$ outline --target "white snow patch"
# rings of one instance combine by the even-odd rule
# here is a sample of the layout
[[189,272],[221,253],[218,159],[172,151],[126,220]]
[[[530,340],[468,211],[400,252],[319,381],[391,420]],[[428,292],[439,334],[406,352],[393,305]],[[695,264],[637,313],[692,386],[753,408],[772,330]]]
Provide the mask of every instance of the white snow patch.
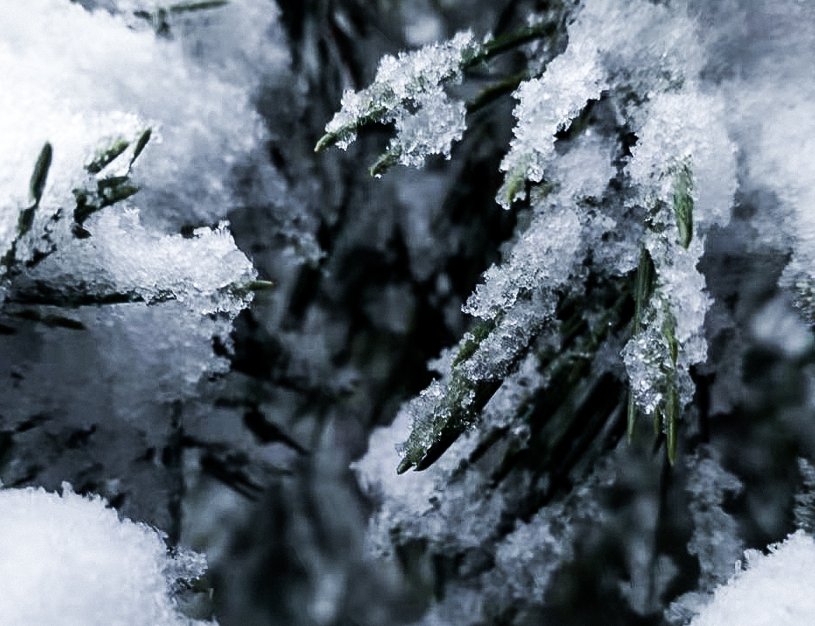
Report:
[[727,584],[718,588],[712,600],[691,623],[691,626],[720,626],[724,624],[737,624],[741,626],[801,626],[812,623],[815,616],[815,595],[811,592],[815,584],[815,540],[802,531],[797,531],[783,542],[771,545],[766,555],[756,550],[746,552],[747,569],[739,571]]
[[188,626],[207,623],[189,619],[179,613],[172,596],[172,587],[178,579],[192,579],[200,576],[205,568],[204,559],[197,555],[168,556],[166,547],[160,534],[148,526],[123,519],[100,498],[87,498],[74,493],[65,483],[63,496],[33,488],[0,490],[0,622],[6,626],[48,625],[53,626]]

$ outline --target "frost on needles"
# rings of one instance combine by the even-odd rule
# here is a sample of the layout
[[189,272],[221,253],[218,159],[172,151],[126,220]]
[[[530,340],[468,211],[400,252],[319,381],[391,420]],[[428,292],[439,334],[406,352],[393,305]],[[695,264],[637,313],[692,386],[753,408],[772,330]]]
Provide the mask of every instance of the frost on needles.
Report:
[[381,60],[373,84],[359,93],[348,89],[342,97],[342,108],[326,126],[326,133],[314,149],[319,151],[335,144],[344,150],[354,141],[358,128],[375,123],[395,123],[396,135],[390,143],[386,154],[373,168],[374,174],[396,162],[413,166],[422,166],[427,155],[442,154],[449,158],[452,143],[461,139],[465,128],[465,107],[463,102],[449,98],[443,88],[444,84],[454,84],[461,81],[464,66],[471,62],[482,48],[470,32],[463,32],[447,42],[431,45],[411,53],[400,53],[398,57],[386,56]]
[[[518,86],[514,136],[500,168],[507,174],[496,199],[504,206],[526,199],[525,218],[502,263],[489,269],[463,310],[483,320],[457,347],[450,369],[412,405],[415,427],[403,448],[405,457],[399,469],[429,466],[462,431],[475,423],[488,400],[531,350],[539,355],[542,368],[559,368],[621,338],[626,329],[633,334],[623,353],[632,391],[628,409],[631,433],[637,413],[648,417],[666,437],[669,459],[675,459],[677,423],[694,392],[688,369],[705,360],[704,317],[709,305],[703,276],[696,270],[709,229],[727,224],[735,190],[735,150],[726,130],[723,100],[702,90],[703,48],[691,19],[680,9],[644,2],[627,3],[596,0],[582,3],[570,17],[567,46],[541,72]],[[331,140],[366,123],[369,109],[389,120],[404,103],[450,76],[460,79],[459,69],[467,55],[458,36],[452,43],[433,46],[383,62],[373,86],[359,94],[347,94],[343,108],[328,127]],[[597,280],[636,299],[635,319],[621,318],[626,303],[616,302],[599,328],[597,314],[586,302],[588,284]],[[562,349],[556,357],[543,347],[556,343],[567,308],[590,332],[580,353]],[[632,148],[619,145],[621,128],[638,137]],[[588,127],[577,119],[593,110],[600,120]],[[439,128],[427,122],[424,133],[432,133]]]
[[[491,589],[499,599],[520,571],[502,568],[519,558],[501,521],[523,512],[525,546],[552,546],[550,516],[581,497],[575,493],[558,499],[557,489],[596,490],[588,499],[603,497],[592,470],[601,461],[626,456],[616,445],[621,431],[633,440],[653,437],[672,466],[680,457],[696,387],[691,372],[708,361],[708,319],[713,303],[701,264],[710,235],[727,227],[740,194],[769,191],[779,203],[762,205],[750,224],[755,231],[750,250],[773,249],[792,258],[780,281],[810,321],[813,309],[811,190],[812,66],[801,61],[813,44],[812,9],[800,3],[729,3],[726,10],[692,2],[590,0],[560,3],[540,20],[567,24],[567,43],[549,60],[545,55],[558,47],[525,49],[528,76],[515,89],[515,129],[500,167],[504,179],[495,201],[518,212],[518,226],[499,263],[489,267],[462,310],[476,318],[468,334],[429,365],[436,378],[426,390],[402,406],[393,424],[372,434],[368,454],[355,464],[360,484],[381,504],[368,533],[372,548],[388,554],[415,541],[428,541],[428,551],[468,564],[470,556],[480,565],[428,612],[425,623],[473,614],[471,624],[514,613],[508,601],[484,599]],[[683,480],[701,480],[717,503],[689,489],[695,536],[689,552],[701,565],[700,589],[708,593],[740,549],[735,526],[721,509],[723,493],[738,493],[739,483],[713,460],[689,456]],[[661,572],[649,598],[630,591],[629,602],[641,614],[662,609],[654,600],[676,572],[668,560],[641,563],[648,523],[636,520],[643,533],[627,547],[631,568]],[[531,582],[514,596],[527,606],[544,601]],[[566,514],[559,537],[571,537],[569,526],[583,520],[578,512]],[[444,66],[443,43],[398,58],[437,54]],[[760,38],[761,47],[733,46],[746,31]],[[770,34],[753,33],[762,18],[778,27]],[[712,523],[722,526],[712,545],[704,542]],[[568,560],[568,546],[557,545],[556,559]],[[423,472],[388,476],[389,466],[404,472],[412,468]],[[367,121],[352,114],[355,133]],[[609,483],[625,483],[620,474]]]
[[[108,499],[122,497],[124,513],[173,532],[172,504],[179,488],[178,473],[139,461],[140,455],[176,442],[179,426],[173,403],[198,397],[201,381],[228,371],[233,320],[269,282],[263,281],[233,238],[225,217],[247,198],[236,193],[235,168],[248,168],[265,175],[264,202],[279,177],[259,146],[269,137],[252,100],[261,77],[285,72],[287,58],[273,40],[276,11],[266,11],[265,2],[242,0],[206,22],[216,40],[198,45],[183,23],[173,22],[174,37],[162,36],[132,12],[149,3],[34,0],[8,13],[0,24],[0,71],[14,87],[0,93],[0,127],[6,148],[0,156],[0,309],[9,325],[31,325],[38,337],[38,352],[33,355],[24,333],[5,332],[0,352],[28,374],[0,395],[6,429],[15,429],[32,415],[49,415],[58,404],[60,428],[88,436],[84,451],[107,480],[94,484]],[[56,445],[50,424],[15,438],[16,455],[37,463],[20,463],[4,470],[7,482],[35,480],[52,488],[81,471],[70,453]],[[263,73],[249,59],[266,60]],[[90,421],[88,415],[106,416],[104,421]]]

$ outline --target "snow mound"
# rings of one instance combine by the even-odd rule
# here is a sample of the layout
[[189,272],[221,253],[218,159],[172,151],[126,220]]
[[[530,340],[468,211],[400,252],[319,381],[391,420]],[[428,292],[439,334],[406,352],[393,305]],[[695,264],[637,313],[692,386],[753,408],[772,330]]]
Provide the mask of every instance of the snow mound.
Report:
[[0,590],[0,623],[9,626],[47,625],[52,626],[188,626],[207,623],[189,619],[178,613],[173,597],[173,586],[180,580],[189,580],[201,575],[205,567],[203,558],[189,553],[170,557],[160,533],[147,526],[123,519],[99,497],[87,498],[76,494],[64,483],[62,496],[33,488],[0,490]]
[[691,622],[691,626],[719,626],[723,624],[738,624],[742,626],[800,626],[813,623],[815,616],[815,596],[811,593],[815,582],[815,540],[802,531],[797,531],[783,542],[770,546],[769,553],[765,555],[756,550],[746,551],[747,569],[739,571],[727,584],[717,589],[711,603]]

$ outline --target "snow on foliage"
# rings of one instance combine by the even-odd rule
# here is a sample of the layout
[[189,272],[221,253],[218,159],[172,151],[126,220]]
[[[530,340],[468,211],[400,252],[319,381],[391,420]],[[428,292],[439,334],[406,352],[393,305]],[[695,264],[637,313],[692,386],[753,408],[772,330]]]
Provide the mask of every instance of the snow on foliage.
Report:
[[[15,87],[0,94],[0,128],[5,142],[0,161],[0,309],[15,324],[0,340],[0,353],[22,373],[17,384],[0,393],[0,409],[10,430],[38,415],[46,415],[45,425],[15,437],[15,462],[3,468],[6,483],[33,481],[54,489],[65,479],[81,485],[87,470],[70,450],[56,448],[61,433],[73,433],[83,441],[81,455],[99,469],[90,486],[109,499],[123,497],[125,514],[149,521],[172,533],[172,508],[179,489],[179,477],[151,460],[155,451],[178,445],[178,401],[195,397],[202,379],[228,371],[233,319],[251,302],[257,289],[268,287],[232,238],[226,216],[246,200],[236,192],[236,168],[253,168],[263,175],[267,193],[279,178],[262,148],[269,135],[253,101],[263,79],[284,72],[288,59],[277,44],[276,10],[257,0],[246,0],[212,8],[220,17],[206,21],[211,35],[191,26],[192,15],[172,13],[172,37],[136,14],[157,9],[148,3],[34,0],[9,10],[0,24],[0,72]],[[178,463],[175,455],[167,454],[167,463]],[[32,332],[39,349],[31,350]]]
[[204,558],[194,553],[180,552],[174,556],[168,554],[162,535],[150,527],[123,519],[99,497],[88,498],[75,494],[65,483],[62,496],[39,489],[0,489],[0,622],[8,626],[25,626],[34,624],[100,626],[122,625],[135,626],[189,626],[207,623],[190,619],[179,613],[174,597],[177,584],[199,578],[207,568]]
[[407,165],[420,166],[429,154],[441,154],[449,157],[452,143],[460,139],[465,129],[465,107],[463,102],[451,100],[443,89],[443,84],[454,84],[461,81],[463,68],[481,51],[481,46],[469,32],[462,32],[447,42],[430,45],[411,53],[401,53],[398,57],[386,56],[381,60],[374,80],[371,86],[359,92],[347,90],[342,97],[342,108],[326,126],[326,135],[317,146],[318,150],[333,144],[345,149],[355,140],[357,131],[361,126],[372,123],[395,123],[397,132],[388,149],[389,158]]
[[3,202],[24,203],[27,184],[37,152],[46,140],[54,146],[55,153],[43,206],[51,206],[69,197],[73,188],[80,182],[81,166],[105,143],[121,137],[129,140],[134,131],[151,127],[156,134],[133,178],[140,187],[140,205],[153,219],[171,224],[222,219],[230,207],[229,168],[238,158],[251,152],[263,137],[260,121],[252,109],[249,92],[239,84],[215,79],[186,58],[180,45],[155,38],[154,32],[130,30],[120,18],[98,10],[92,13],[75,4],[58,0],[35,0],[10,10],[0,26],[0,64],[7,79],[16,86],[13,94],[6,90],[0,103],[2,130],[11,149],[3,152]]
[[[226,233],[198,231],[192,241],[177,236],[163,241],[161,233],[142,226],[135,212],[122,219],[112,216],[110,206],[135,201],[147,222],[179,225],[223,218],[230,207],[229,166],[252,151],[263,135],[247,91],[230,83],[214,80],[185,59],[179,45],[158,40],[152,32],[134,32],[115,16],[57,0],[37,0],[9,12],[0,29],[0,65],[16,86],[13,94],[6,90],[0,104],[2,130],[10,148],[1,155],[3,219],[0,234],[7,274],[14,275],[21,264],[38,265],[32,279],[67,290],[77,283],[104,297],[132,294],[139,300],[184,299],[193,291],[224,300],[235,297],[226,287],[247,285],[256,275]],[[23,231],[18,217],[33,206],[32,224]],[[238,311],[240,300],[205,308]],[[38,170],[45,148],[48,162]],[[37,176],[41,187],[34,198]],[[40,262],[58,250],[55,258]]]
[[[552,329],[561,310],[582,297],[590,270],[610,279],[633,270],[639,261],[635,331],[623,354],[632,390],[629,412],[630,431],[639,412],[667,435],[669,459],[675,458],[677,425],[695,390],[688,371],[707,357],[703,320],[710,304],[703,277],[697,269],[709,230],[728,223],[736,185],[735,147],[727,133],[724,100],[701,89],[703,47],[693,21],[681,7],[599,0],[582,2],[568,26],[568,43],[564,51],[547,65],[542,75],[521,83],[515,95],[519,102],[514,112],[517,122],[510,148],[500,168],[508,173],[496,199],[505,205],[528,196],[529,214],[501,265],[491,267],[463,310],[484,320],[481,338],[461,342],[449,375],[429,388],[414,407],[416,429],[406,444],[402,468],[427,466],[461,430],[472,425],[503,377],[517,368],[523,355],[546,328]],[[415,100],[427,84],[436,85],[462,63],[445,47],[431,46],[383,64],[371,92],[352,96],[365,101],[355,114],[345,104],[323,141],[335,141],[368,122],[369,108],[386,117],[400,102]],[[628,157],[615,144],[615,134],[622,125],[638,137]],[[577,120],[593,107],[605,120],[586,129]],[[438,71],[429,78],[420,80],[432,55],[439,56]],[[401,88],[390,86],[397,68],[401,66]],[[383,89],[392,96],[392,102],[373,92]],[[576,124],[569,137],[556,138]]]
[[[516,233],[503,249],[503,259],[489,268],[462,310],[478,319],[470,331],[431,366],[439,375],[419,396],[403,405],[391,427],[374,431],[368,454],[355,465],[361,485],[381,504],[370,530],[371,543],[383,552],[412,541],[428,541],[434,553],[461,556],[480,545],[487,570],[520,557],[499,540],[502,511],[513,510],[522,493],[544,494],[557,477],[572,471],[569,454],[555,455],[570,444],[591,447],[589,425],[577,419],[595,388],[574,382],[610,375],[626,382],[630,393],[626,412],[630,438],[638,431],[638,415],[649,418],[673,465],[696,390],[691,370],[708,360],[708,319],[713,303],[701,266],[710,239],[727,229],[737,202],[756,210],[750,251],[764,246],[792,257],[780,281],[811,321],[815,303],[812,210],[813,95],[812,64],[805,61],[815,39],[811,2],[730,2],[717,8],[707,3],[587,0],[556,5],[554,21],[566,24],[568,39],[554,59],[542,64],[529,49],[528,77],[516,87],[513,136],[500,167],[505,179],[495,201],[519,211]],[[723,508],[724,500],[740,491],[742,483],[705,452],[689,457],[686,479],[692,537],[687,551],[699,561],[701,596],[723,580],[723,569],[743,548],[735,520]],[[782,315],[770,305],[754,325],[756,338],[798,358],[811,348],[811,334],[798,320],[772,330]],[[659,608],[657,590],[665,588],[676,567],[666,555],[651,558],[644,549],[629,562],[654,577],[649,591],[631,587],[628,600],[642,615]],[[328,130],[359,130],[382,97],[365,90],[365,107],[344,107]],[[525,540],[545,552],[550,544],[542,521],[565,505],[559,501],[542,504],[533,519],[537,531]],[[476,603],[461,584],[444,604],[432,608],[427,618]],[[436,54],[442,67],[450,61],[442,44],[401,56],[403,77],[410,75],[410,60]],[[399,128],[398,98],[375,114]],[[395,460],[401,473],[412,467],[428,473],[398,479],[384,474]],[[539,598],[545,590],[532,581],[523,588]],[[616,419],[619,403],[608,402],[608,421]],[[568,560],[569,546],[557,544],[558,559]],[[419,89],[404,96],[418,104]],[[377,75],[372,91],[384,85]]]

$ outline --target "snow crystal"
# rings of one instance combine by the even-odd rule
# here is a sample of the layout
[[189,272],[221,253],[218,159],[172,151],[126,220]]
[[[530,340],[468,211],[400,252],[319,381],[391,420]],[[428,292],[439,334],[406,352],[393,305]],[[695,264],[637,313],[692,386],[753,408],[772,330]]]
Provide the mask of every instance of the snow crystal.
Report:
[[[632,180],[641,190],[643,204],[650,205],[660,201],[669,209],[675,183],[675,173],[680,164],[687,161],[693,177],[694,231],[704,235],[712,226],[725,226],[729,221],[736,185],[735,147],[727,132],[725,103],[723,98],[687,89],[680,92],[660,94],[652,99],[641,114],[644,122],[637,132],[639,140],[632,150],[633,157],[626,169]],[[676,228],[672,210],[667,210],[652,218],[666,227]]]
[[202,314],[224,312],[233,317],[248,304],[251,284],[257,275],[248,259],[237,248],[224,222],[215,230],[205,227],[195,230],[191,238],[175,235],[168,236],[146,230],[141,224],[138,211],[128,210],[121,213],[105,212],[85,225],[92,237],[73,240],[43,262],[15,286],[15,291],[25,293],[30,282],[34,283],[33,291],[42,290],[50,294],[69,294],[86,290],[104,296],[121,296],[126,300],[154,303],[173,298],[184,303],[192,310]]
[[[424,472],[411,472],[398,476],[395,470],[401,458],[396,446],[409,437],[413,423],[413,414],[408,410],[401,410],[390,426],[375,429],[369,439],[368,454],[351,466],[362,489],[372,498],[380,502],[380,509],[372,519],[367,539],[371,551],[387,555],[392,550],[390,532],[392,527],[399,526],[403,532],[410,532],[411,520],[418,519],[432,510],[431,499],[437,488],[439,466],[435,465]],[[415,528],[424,535],[431,531],[431,526],[423,523]]]
[[[652,416],[665,401],[664,373],[673,367],[669,346],[662,332],[662,321],[657,321],[659,307],[652,309],[652,317],[647,320],[646,328],[631,339],[626,345],[622,354],[630,382],[630,389],[638,407],[646,416]],[[665,319],[660,315],[660,320]]]
[[493,266],[485,272],[482,284],[478,285],[463,310],[473,316],[489,319],[513,306],[521,295],[544,288],[554,289],[567,280],[581,249],[581,226],[577,214],[570,208],[553,207],[551,211],[537,217],[515,245],[507,262],[499,266]]
[[[544,381],[537,369],[538,358],[533,354],[526,358],[515,373],[508,376],[500,388],[485,406],[480,429],[468,431],[435,463],[426,470],[397,475],[394,469],[401,460],[397,445],[406,440],[415,424],[418,415],[424,415],[430,410],[420,405],[428,394],[406,404],[390,426],[376,429],[370,436],[368,453],[353,465],[359,484],[367,494],[380,505],[372,519],[368,535],[369,545],[374,552],[388,554],[392,548],[393,529],[398,529],[401,538],[420,537],[429,541],[440,551],[453,551],[480,548],[494,533],[502,518],[502,513],[507,505],[507,495],[503,488],[485,489],[490,476],[477,471],[470,471],[454,478],[457,469],[479,443],[482,434],[492,428],[510,428],[514,437],[520,440],[527,434],[528,426],[517,414],[517,407],[532,398]],[[506,487],[514,493],[522,487],[518,483]],[[449,364],[442,369],[449,371]]]
[[161,535],[150,527],[122,519],[99,498],[86,498],[72,492],[69,486],[63,485],[63,496],[38,489],[0,489],[0,600],[0,622],[9,626],[27,626],[33,624],[60,626],[108,626],[118,624],[132,626],[179,626],[205,623],[192,620],[179,613],[172,595],[178,580],[190,580],[203,575],[205,564],[197,555],[169,556]]
[[[736,187],[735,148],[726,131],[723,100],[693,91],[657,95],[644,109],[642,128],[637,131],[640,137],[626,171],[638,190],[640,205],[647,208],[648,230],[643,242],[656,269],[656,291],[650,303],[644,330],[631,340],[623,354],[637,405],[647,415],[653,415],[661,400],[664,372],[676,370],[681,408],[692,400],[693,386],[689,377],[689,368],[707,358],[707,346],[703,330],[705,319],[711,300],[706,291],[705,279],[696,267],[703,253],[706,236],[714,226],[724,227],[729,221]],[[670,316],[673,338],[679,345],[672,365],[665,358],[666,339],[663,332],[666,316]],[[679,202],[690,203],[689,215],[683,216],[678,213]],[[687,194],[687,198],[677,200],[678,193]]]
[[811,591],[815,583],[815,541],[802,531],[797,531],[781,543],[770,545],[767,555],[753,549],[746,553],[746,568],[740,571],[726,584],[717,589],[712,600],[691,623],[691,626],[719,626],[723,624],[734,623],[743,626],[798,626],[811,623],[815,610],[815,596]]
[[600,133],[589,129],[570,142],[567,152],[559,153],[552,166],[552,181],[556,183],[559,196],[567,201],[576,202],[587,199],[597,201],[603,198],[609,183],[617,174],[612,162],[616,148],[615,142]]
[[178,43],[158,39],[154,33],[129,29],[121,18],[101,11],[90,13],[77,4],[60,0],[31,0],[6,12],[0,26],[0,72],[15,88],[0,95],[0,128],[7,147],[0,158],[0,201],[3,206],[26,206],[27,185],[36,155],[47,140],[54,146],[54,158],[43,203],[47,207],[69,206],[70,191],[80,181],[81,165],[106,138],[131,135],[134,129],[153,128],[154,136],[133,178],[141,188],[140,205],[151,221],[180,225],[190,222],[212,222],[225,216],[230,207],[228,175],[232,165],[262,142],[263,130],[250,101],[250,93],[243,86],[217,79],[186,59]]
[[514,113],[518,120],[509,152],[501,164],[501,169],[507,173],[507,178],[498,195],[498,201],[505,207],[524,197],[522,181],[541,182],[554,156],[555,133],[564,128],[583,110],[588,101],[599,99],[604,90],[626,86],[635,93],[640,90],[654,91],[678,85],[685,77],[694,79],[701,67],[701,56],[692,21],[665,7],[642,1],[621,3],[610,0],[594,0],[585,4],[569,29],[569,44],[566,50],[548,65],[542,77],[524,81],[516,92],[518,103]]
[[[545,508],[526,524],[521,524],[501,542],[496,552],[496,566],[510,586],[515,595],[531,594],[542,599],[547,591],[551,577],[564,563],[574,556],[574,544],[576,529],[572,518],[573,512],[567,509],[564,503],[556,503]],[[601,523],[599,507],[587,503],[590,507],[582,513],[590,517],[596,516],[594,523]]]
[[463,67],[469,58],[475,55],[480,45],[470,32],[461,32],[448,42],[429,45],[412,52],[382,57],[373,84],[360,92],[346,91],[342,98],[341,109],[326,126],[326,132],[340,148],[346,149],[356,138],[356,130],[364,124],[376,122],[395,122],[397,134],[390,146],[404,164],[421,165],[428,154],[449,155],[452,142],[461,138],[464,130],[464,103],[451,101],[442,88],[443,83],[453,84],[461,80]]
[[505,207],[524,196],[522,188],[514,189],[514,180],[527,179],[533,182],[541,182],[544,173],[555,153],[554,147],[555,133],[565,127],[583,108],[588,100],[598,98],[606,84],[595,52],[571,46],[565,53],[551,62],[543,78],[523,82],[516,93],[518,104],[513,112],[518,121],[515,129],[510,151],[501,164],[501,169],[507,172],[509,177],[503,192],[499,192],[499,199]]
[[529,226],[515,241],[507,258],[500,266],[493,265],[483,274],[483,279],[462,310],[471,315],[485,319],[493,318],[499,313],[513,307],[519,298],[535,291],[557,289],[567,281],[586,252],[587,230],[598,238],[614,226],[613,222],[600,216],[587,217],[575,209],[576,205],[588,199],[595,201],[603,196],[615,172],[611,162],[612,148],[607,140],[593,132],[579,137],[565,154],[559,157],[553,169],[552,190],[546,189],[537,190],[532,197],[533,218]]
[[399,154],[399,161],[404,165],[415,167],[422,167],[426,155],[439,154],[449,158],[452,143],[461,139],[466,127],[465,119],[466,108],[463,102],[450,100],[443,92],[423,94],[415,99],[418,111],[412,114],[406,113],[396,118],[396,135],[389,145],[389,151]]

